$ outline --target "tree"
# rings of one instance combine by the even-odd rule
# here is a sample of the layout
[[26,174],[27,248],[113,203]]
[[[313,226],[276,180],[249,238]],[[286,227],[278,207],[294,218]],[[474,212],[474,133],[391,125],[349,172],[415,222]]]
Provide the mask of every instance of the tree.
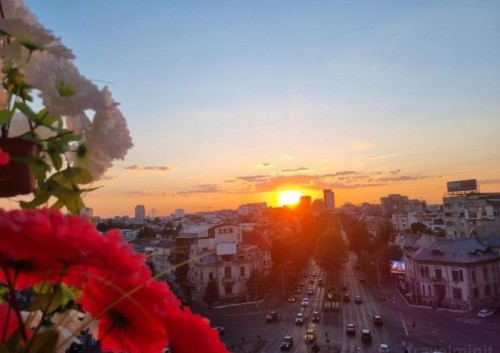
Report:
[[394,231],[394,229],[391,221],[387,219],[385,219],[378,225],[377,232],[377,236],[376,240],[377,248],[380,248],[388,244]]
[[321,267],[332,273],[335,273],[342,269],[347,257],[347,248],[342,238],[340,224],[336,218],[331,217],[323,230],[318,236],[316,243],[315,257]]
[[145,226],[141,228],[137,236],[139,238],[152,238],[156,237],[156,232],[151,228],[147,226]]
[[428,234],[432,234],[432,233],[424,223],[420,222],[415,222],[417,223],[412,223],[410,226],[411,232],[414,234],[422,234],[420,233]]
[[212,278],[208,283],[205,292],[203,299],[210,306],[214,304],[215,302],[219,297],[218,289],[216,281]]

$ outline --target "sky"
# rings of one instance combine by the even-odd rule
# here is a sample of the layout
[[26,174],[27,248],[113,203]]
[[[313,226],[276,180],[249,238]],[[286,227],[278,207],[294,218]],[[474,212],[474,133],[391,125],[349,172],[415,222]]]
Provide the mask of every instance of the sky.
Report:
[[154,207],[156,216],[167,216],[180,207],[190,213],[227,208],[234,209],[243,204],[265,201],[270,206],[280,206],[278,191],[295,190],[314,199],[322,197],[322,189],[333,189],[337,205],[367,202],[376,203],[389,194],[400,194],[432,204],[441,203],[449,180],[477,179],[481,192],[500,192],[500,2],[477,0],[388,1],[384,0],[336,1],[255,0],[249,1],[94,0],[78,1],[56,0],[24,0],[45,27],[52,30],[76,56],[75,63],[82,74],[100,87],[108,86],[126,119],[135,146],[122,161],[117,161],[104,178],[92,184],[100,189],[87,194],[84,199],[98,217],[133,216],[135,204],[144,204],[149,215]]

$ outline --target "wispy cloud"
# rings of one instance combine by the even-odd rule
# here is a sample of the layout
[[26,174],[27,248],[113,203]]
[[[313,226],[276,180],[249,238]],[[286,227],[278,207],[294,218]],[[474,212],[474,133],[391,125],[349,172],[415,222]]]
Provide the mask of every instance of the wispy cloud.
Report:
[[137,171],[145,170],[152,171],[150,170],[162,171],[166,171],[171,170],[167,167],[163,166],[144,166],[132,165],[130,166],[126,166],[125,169],[130,170],[139,170]]
[[309,168],[303,167],[298,167],[300,168],[290,169],[285,169],[278,172],[285,173],[296,172],[305,171],[309,171]]
[[370,149],[374,147],[374,145],[372,142],[366,141],[358,141],[353,144],[352,148],[356,150],[365,150]]

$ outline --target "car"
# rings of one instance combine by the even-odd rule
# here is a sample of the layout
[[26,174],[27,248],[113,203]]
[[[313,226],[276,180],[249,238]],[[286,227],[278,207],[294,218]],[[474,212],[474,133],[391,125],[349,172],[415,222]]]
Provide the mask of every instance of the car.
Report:
[[266,322],[273,322],[278,320],[278,315],[276,311],[271,311],[266,317]]
[[324,280],[323,279],[319,279],[318,281],[318,285],[320,286],[324,286]]
[[315,322],[319,322],[321,319],[320,315],[318,311],[314,311],[312,314],[312,321]]
[[285,336],[281,341],[280,345],[280,349],[283,350],[289,350],[293,345],[293,338],[290,336]]
[[306,298],[303,298],[301,304],[302,307],[308,307],[309,305],[309,300],[306,296]]
[[296,298],[297,300],[296,296],[292,296],[288,298],[288,302],[291,303],[292,303],[296,302]]
[[383,324],[383,320],[381,316],[379,315],[374,315],[373,317],[373,321],[375,325],[381,325]]
[[306,342],[313,342],[315,339],[315,334],[314,329],[310,328],[308,328],[304,337]]
[[360,295],[356,295],[354,298],[354,302],[358,304],[361,304],[362,303],[362,299]]
[[314,295],[314,290],[313,288],[309,288],[307,291],[307,295],[310,296]]
[[487,309],[483,309],[478,312],[477,316],[483,318],[487,318],[493,316],[494,312],[495,311],[491,308]]
[[371,331],[368,329],[362,329],[361,334],[361,341],[364,342],[372,342],[372,338]]
[[300,281],[297,286],[299,287],[303,287],[305,285],[303,281]]
[[346,334],[349,335],[355,335],[356,333],[356,329],[354,324],[352,323],[348,323],[346,326]]
[[346,302],[350,302],[350,294],[348,293],[344,293],[343,296],[343,301]]
[[301,287],[297,287],[294,291],[295,294],[300,294],[302,290]]
[[225,330],[223,326],[216,326],[212,328],[214,329],[213,330],[217,331],[220,334],[218,335],[222,335],[224,334],[224,330]]
[[302,325],[304,322],[304,314],[302,313],[297,313],[296,317],[295,318],[295,323],[298,325]]
[[341,288],[342,291],[347,291],[348,289],[347,285],[345,284],[343,284]]
[[309,283],[312,284],[316,283],[315,282],[315,278],[314,277],[310,277],[309,279]]
[[380,353],[390,353],[390,348],[389,344],[383,343],[382,342],[379,346],[378,351]]

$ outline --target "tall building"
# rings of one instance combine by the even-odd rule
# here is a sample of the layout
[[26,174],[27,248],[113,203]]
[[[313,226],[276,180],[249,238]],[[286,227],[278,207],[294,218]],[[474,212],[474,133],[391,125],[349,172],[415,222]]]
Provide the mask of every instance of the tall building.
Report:
[[299,207],[303,210],[307,210],[311,208],[312,201],[311,196],[305,195],[304,195],[300,197]]
[[330,189],[326,189],[324,190],[323,191],[324,199],[324,203],[325,209],[328,213],[328,211],[333,211],[335,208],[335,198],[334,191],[333,193]]
[[136,205],[135,210],[135,220],[138,221],[143,221],[145,218],[145,206],[143,205]]
[[174,215],[175,218],[181,218],[185,216],[185,210],[183,209],[176,209]]
[[447,189],[448,193],[443,197],[444,217],[447,238],[457,238],[479,236],[481,237],[493,235],[500,235],[500,193],[481,193],[474,178],[469,180],[454,181],[447,183]]

